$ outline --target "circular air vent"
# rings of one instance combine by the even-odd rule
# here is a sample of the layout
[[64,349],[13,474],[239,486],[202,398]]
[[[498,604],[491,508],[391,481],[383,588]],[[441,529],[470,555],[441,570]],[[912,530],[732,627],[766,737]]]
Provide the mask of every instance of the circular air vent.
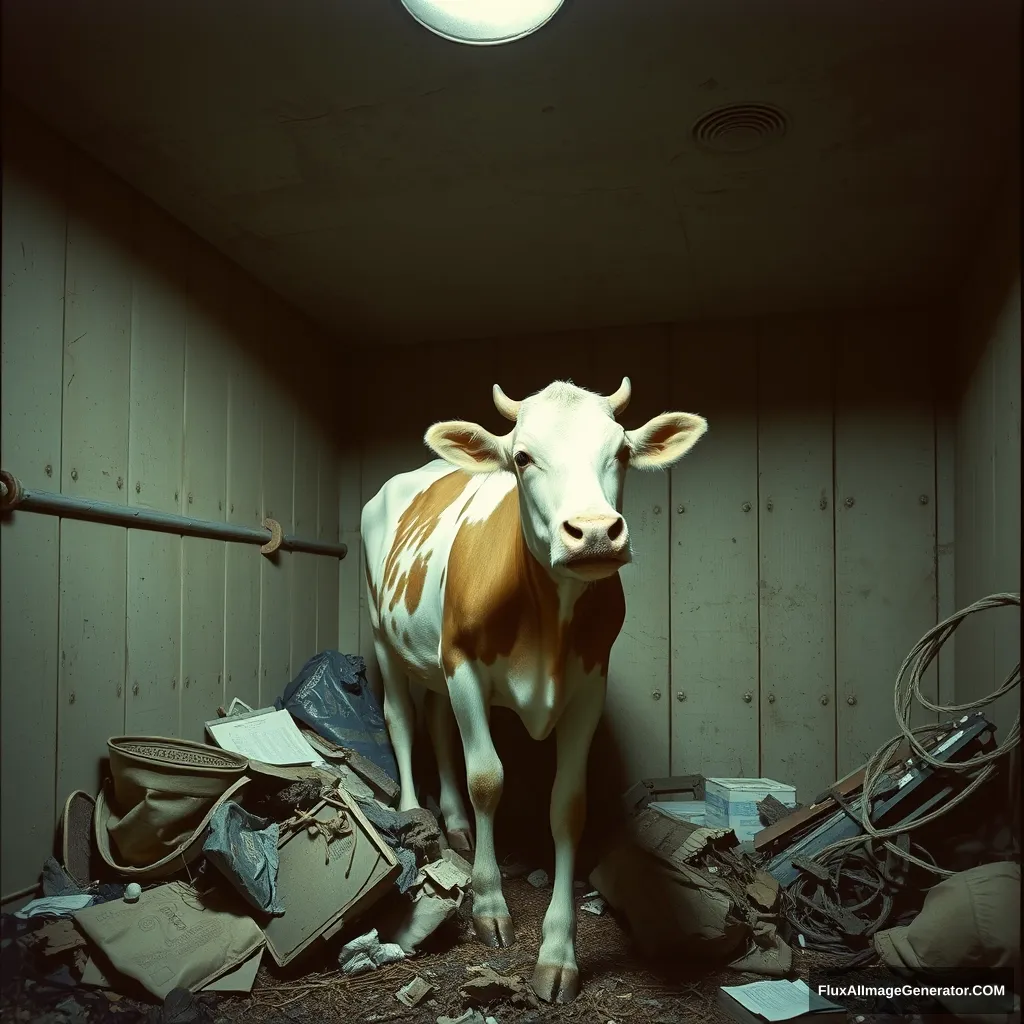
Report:
[[710,111],[698,119],[692,130],[693,137],[700,146],[711,151],[732,153],[747,152],[766,145],[783,137],[787,127],[787,119],[782,111],[769,104],[732,104]]

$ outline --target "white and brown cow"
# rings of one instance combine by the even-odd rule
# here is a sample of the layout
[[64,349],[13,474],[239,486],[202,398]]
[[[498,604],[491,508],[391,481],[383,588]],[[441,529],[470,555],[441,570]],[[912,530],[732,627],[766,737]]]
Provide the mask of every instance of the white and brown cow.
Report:
[[578,993],[573,886],[574,857],[584,821],[586,768],[591,740],[603,710],[610,650],[624,622],[625,604],[618,570],[631,560],[629,530],[621,514],[626,468],[662,469],[678,461],[706,431],[706,420],[688,413],[663,413],[636,430],[625,430],[615,421],[630,399],[628,377],[610,399],[561,381],[520,402],[511,401],[496,384],[492,391],[497,410],[516,425],[502,437],[464,420],[436,423],[426,432],[425,442],[441,459],[389,480],[363,509],[361,527],[375,649],[383,677],[385,717],[399,768],[402,810],[418,806],[411,761],[414,721],[410,682],[426,688],[427,718],[440,772],[440,805],[452,846],[472,849],[470,823],[454,768],[454,724],[462,738],[470,799],[475,813],[474,926],[487,945],[507,946],[515,938],[494,851],[493,824],[503,785],[503,769],[490,736],[489,709],[495,705],[515,710],[531,736],[540,741],[556,730],[557,768],[549,809],[555,852],[555,878],[532,987],[543,1000],[569,1001]]

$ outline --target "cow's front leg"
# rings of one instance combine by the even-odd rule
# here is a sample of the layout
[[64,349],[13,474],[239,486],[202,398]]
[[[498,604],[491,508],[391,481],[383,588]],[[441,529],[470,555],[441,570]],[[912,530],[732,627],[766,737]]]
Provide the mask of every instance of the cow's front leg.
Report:
[[543,922],[541,947],[531,986],[540,998],[549,1002],[568,1002],[575,998],[579,990],[579,973],[575,951],[576,923],[573,882],[576,851],[585,821],[586,811],[586,776],[590,745],[604,706],[605,680],[587,681],[561,715],[556,731],[557,765],[550,806],[550,821],[555,853],[555,873],[552,897]]
[[494,847],[494,819],[503,789],[503,768],[494,746],[489,727],[489,702],[486,689],[468,665],[462,664],[455,672],[449,683],[451,703],[463,742],[469,794],[475,814],[476,840],[472,880],[474,894],[473,913],[475,930],[481,941],[490,946],[508,946],[514,942],[514,929],[502,890],[500,873]]

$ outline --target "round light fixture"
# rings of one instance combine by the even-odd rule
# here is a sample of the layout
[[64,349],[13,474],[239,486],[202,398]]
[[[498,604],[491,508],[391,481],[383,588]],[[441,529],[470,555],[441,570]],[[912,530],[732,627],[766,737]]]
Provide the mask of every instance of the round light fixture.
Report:
[[432,32],[450,41],[473,45],[494,45],[516,41],[534,32],[546,24],[562,6],[563,0],[402,0],[402,4],[415,20]]

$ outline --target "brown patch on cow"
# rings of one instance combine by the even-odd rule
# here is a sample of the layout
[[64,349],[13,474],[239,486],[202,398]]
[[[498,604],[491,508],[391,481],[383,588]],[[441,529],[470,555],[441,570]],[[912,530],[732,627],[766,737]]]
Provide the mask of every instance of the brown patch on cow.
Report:
[[[384,563],[382,577],[382,593],[387,593],[395,587],[399,575],[401,555],[407,550],[417,551],[434,532],[443,512],[454,503],[470,481],[471,475],[459,470],[454,470],[435,481],[414,497],[400,516],[396,527],[395,536]],[[375,592],[374,601],[379,607],[379,599]],[[393,595],[391,605],[392,609],[397,602]]]
[[404,629],[402,636],[403,642],[407,649],[411,644],[411,637],[408,631]]
[[390,612],[393,612],[396,606],[401,599],[407,584],[408,576],[406,573],[402,573],[398,580],[393,592],[388,607]]
[[486,812],[493,812],[497,807],[500,800],[503,788],[503,778],[500,770],[496,773],[491,771],[477,772],[469,774],[467,781],[472,804],[475,810]]
[[547,668],[555,678],[561,674],[559,651],[562,647],[557,592],[553,580],[527,549],[521,528],[517,489],[511,488],[489,517],[476,523],[462,523],[451,547],[442,621],[442,666],[448,678],[465,659],[492,665],[498,657],[508,657],[513,673]]
[[397,639],[399,631],[399,627],[397,617],[392,617],[390,625],[391,625],[391,631],[394,637]]
[[607,675],[611,649],[624,623],[626,608],[623,590],[619,574],[590,583],[576,602],[569,630],[569,646],[581,659],[585,672],[591,672],[595,666],[599,666],[602,674]]
[[410,568],[405,594],[405,604],[410,615],[415,612],[421,599],[425,583],[430,554],[428,553],[425,558],[421,555],[417,555]]
[[469,507],[472,502],[478,491],[474,491],[465,502],[460,510],[458,514],[460,518],[464,515],[466,511]]

